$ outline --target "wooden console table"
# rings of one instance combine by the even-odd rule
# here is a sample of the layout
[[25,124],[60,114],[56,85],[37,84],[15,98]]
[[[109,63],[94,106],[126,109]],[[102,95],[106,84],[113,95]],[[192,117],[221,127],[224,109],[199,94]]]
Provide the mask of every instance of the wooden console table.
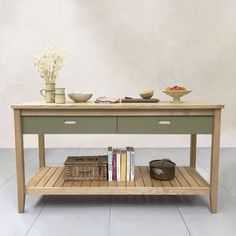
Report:
[[[18,212],[23,214],[25,206],[25,195],[135,195],[210,195],[210,208],[212,213],[217,213],[217,208],[218,171],[219,159],[220,129],[221,109],[225,106],[213,104],[196,102],[188,102],[177,104],[166,102],[162,102],[155,104],[121,104],[96,104],[92,102],[86,103],[48,104],[36,102],[13,105],[15,126],[16,161],[17,173],[18,203]],[[171,181],[158,181],[150,178],[148,168],[144,166],[136,166],[135,171],[135,182],[81,181],[64,181],[63,174],[63,167],[49,167],[45,166],[45,158],[44,135],[48,134],[115,134],[190,134],[190,165],[185,167],[176,167],[176,177]],[[208,134],[212,135],[210,183],[204,180],[196,170],[196,152],[197,134]],[[37,134],[39,146],[39,170],[32,178],[26,186],[25,181],[24,152],[23,139],[24,134]]]

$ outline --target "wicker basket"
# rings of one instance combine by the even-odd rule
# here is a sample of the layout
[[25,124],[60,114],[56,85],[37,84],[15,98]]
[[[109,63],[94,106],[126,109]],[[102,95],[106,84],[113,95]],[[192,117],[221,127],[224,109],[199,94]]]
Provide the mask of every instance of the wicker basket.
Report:
[[107,180],[108,178],[108,157],[106,156],[72,156],[68,157],[64,164],[65,165],[64,178],[66,180]]

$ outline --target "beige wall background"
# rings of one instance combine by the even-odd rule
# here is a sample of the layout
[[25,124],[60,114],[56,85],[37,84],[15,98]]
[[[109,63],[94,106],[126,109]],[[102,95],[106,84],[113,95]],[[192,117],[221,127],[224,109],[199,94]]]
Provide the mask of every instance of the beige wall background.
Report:
[[[138,92],[146,88],[154,88],[156,97],[165,100],[170,99],[160,92],[165,86],[178,84],[194,90],[191,94],[186,96],[185,100],[208,100],[213,102],[225,104],[222,120],[222,146],[236,146],[236,124],[235,119],[236,113],[235,98],[236,82],[236,0],[207,0],[203,1],[189,0],[101,0],[97,1],[91,0],[42,0],[38,1],[32,0],[0,0],[0,132],[0,147],[14,147],[13,115],[9,105],[32,100],[42,100],[38,92],[45,85],[32,65],[35,54],[46,47],[50,38],[52,44],[66,50],[65,66],[61,73],[56,85],[66,87],[66,92],[94,92],[94,98],[101,95],[114,96],[137,96]],[[47,136],[47,147],[72,146],[97,147],[134,145],[135,146],[187,146],[189,142],[189,136],[170,136],[100,135],[73,135],[69,136]],[[38,144],[35,136],[28,136],[25,143],[27,147],[34,147]],[[210,138],[202,135],[199,139],[200,146],[209,146]]]

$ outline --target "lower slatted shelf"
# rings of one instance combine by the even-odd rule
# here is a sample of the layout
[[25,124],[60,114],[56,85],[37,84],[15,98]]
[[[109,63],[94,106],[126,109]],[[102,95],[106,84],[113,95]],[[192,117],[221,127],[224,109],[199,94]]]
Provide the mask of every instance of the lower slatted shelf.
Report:
[[204,180],[196,170],[190,167],[176,167],[176,175],[174,179],[170,181],[160,181],[150,178],[148,166],[137,166],[135,169],[135,182],[97,181],[64,181],[64,167],[47,167],[41,168],[38,172],[29,182],[26,187],[26,194],[39,195],[200,195],[209,194],[210,190],[209,184]]

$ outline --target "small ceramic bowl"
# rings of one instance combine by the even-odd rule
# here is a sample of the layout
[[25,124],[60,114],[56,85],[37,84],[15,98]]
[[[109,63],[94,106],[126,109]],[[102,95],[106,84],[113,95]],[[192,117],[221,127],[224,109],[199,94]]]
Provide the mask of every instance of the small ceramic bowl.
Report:
[[79,103],[87,102],[93,95],[94,94],[90,94],[76,93],[71,93],[67,95],[74,101],[74,102]]
[[190,90],[181,90],[175,91],[163,90],[164,93],[172,97],[173,98],[172,103],[180,103],[183,102],[179,99],[183,96],[186,95],[192,91]]
[[153,96],[154,92],[154,90],[146,90],[142,92],[141,91],[140,96],[144,99],[149,99]]

